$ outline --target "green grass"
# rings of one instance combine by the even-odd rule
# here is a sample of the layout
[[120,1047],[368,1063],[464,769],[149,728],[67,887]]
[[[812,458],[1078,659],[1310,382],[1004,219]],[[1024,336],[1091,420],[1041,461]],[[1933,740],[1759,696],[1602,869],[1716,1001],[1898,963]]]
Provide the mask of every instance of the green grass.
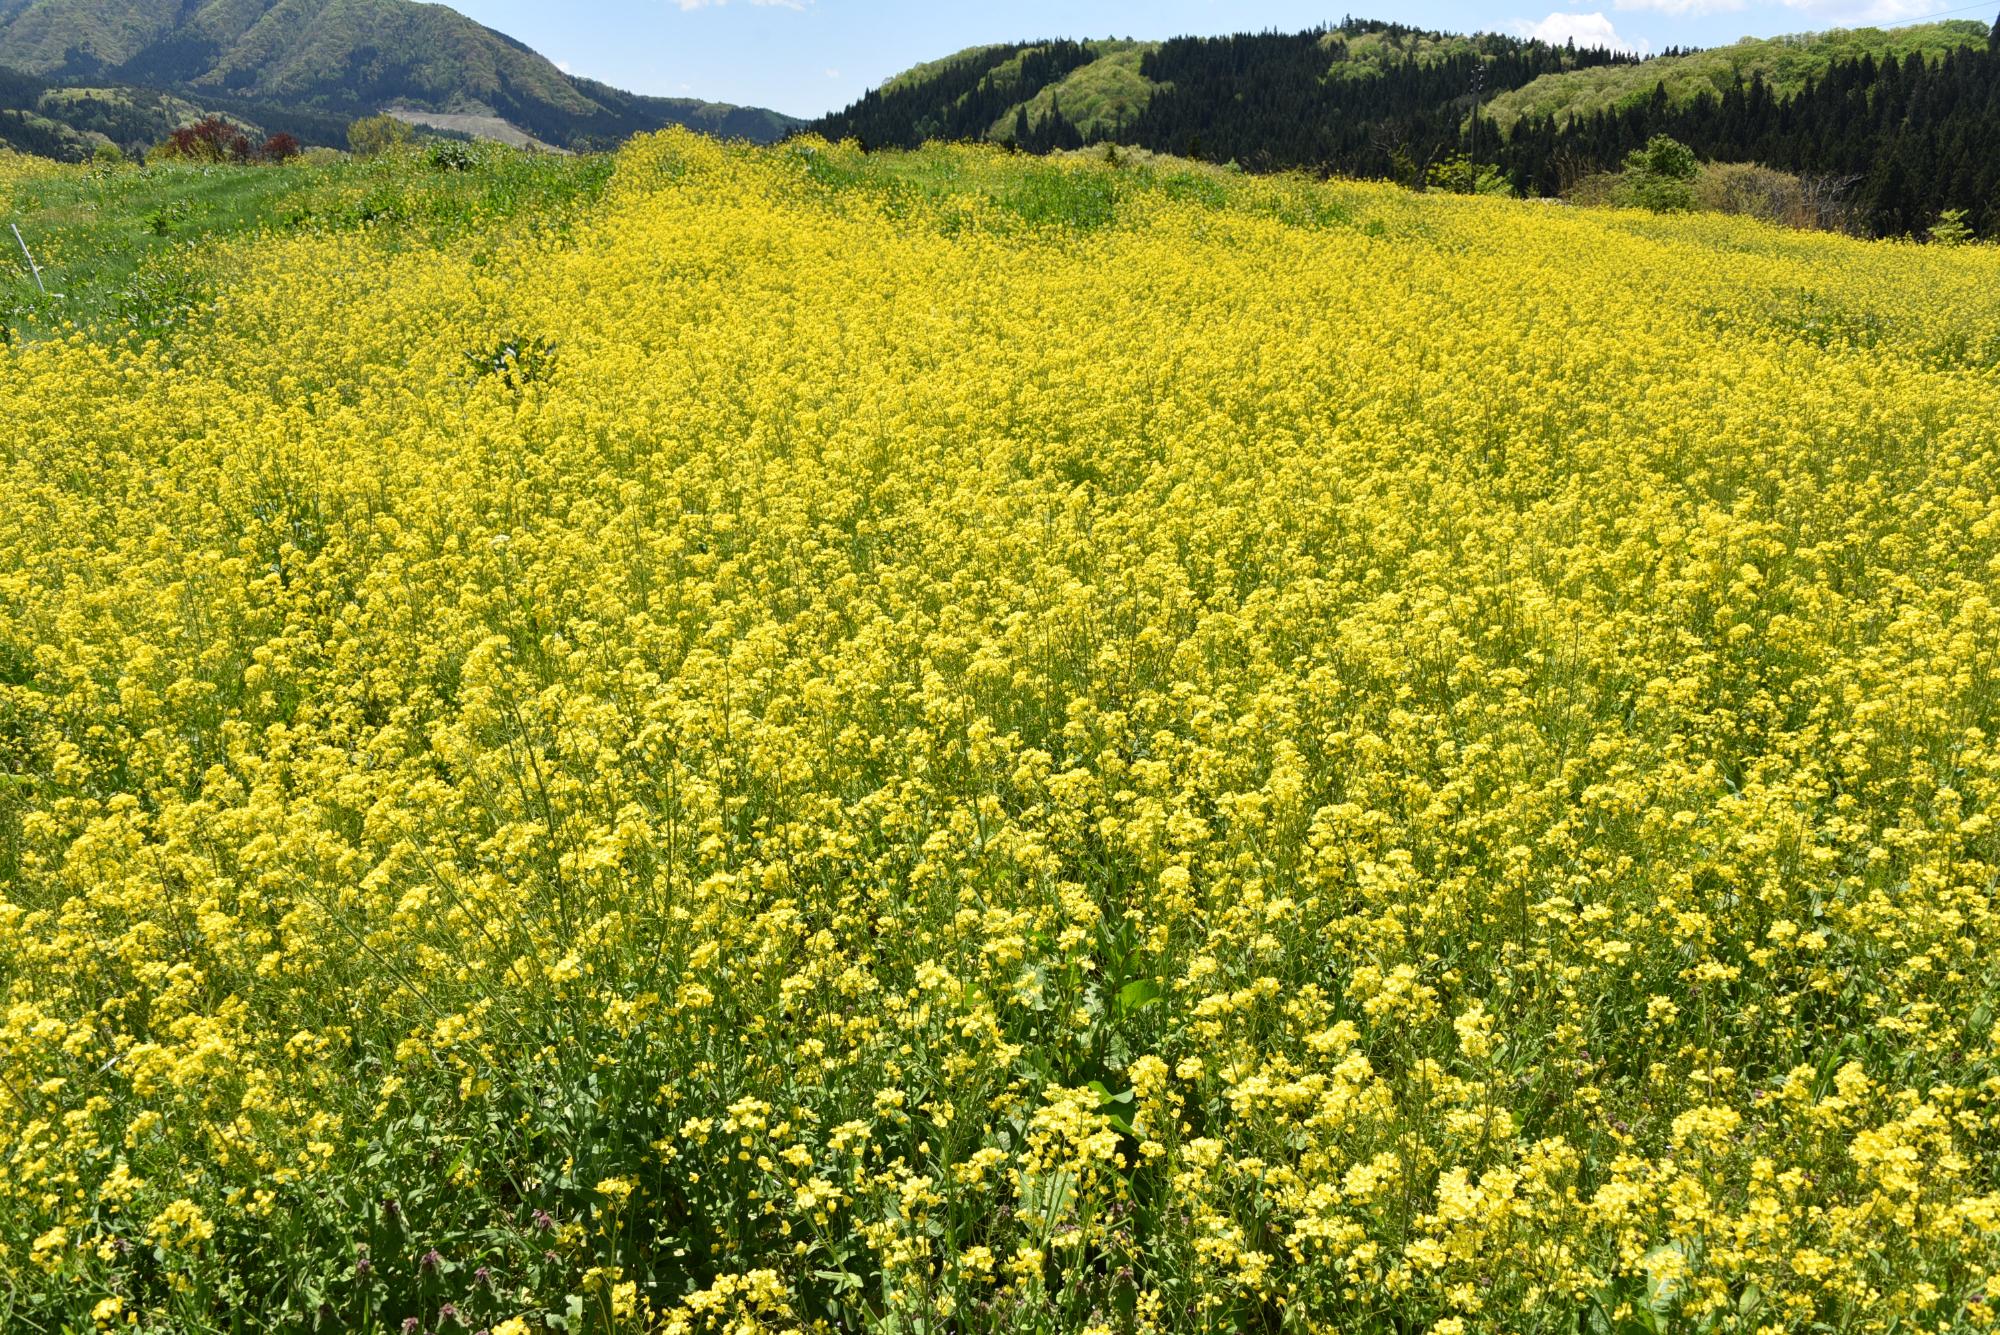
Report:
[[1118,218],[1120,201],[1143,191],[1162,189],[1166,177],[1187,174],[1219,175],[1190,164],[1186,173],[1164,172],[1150,165],[1119,173],[1075,170],[1057,159],[1022,157],[994,148],[936,145],[898,154],[866,154],[802,143],[791,148],[808,181],[834,192],[857,192],[885,199],[893,212],[957,215],[970,208],[1003,224],[1090,231],[1112,224]]
[[936,220],[947,228],[1030,229],[1087,233],[1110,227],[1164,199],[1195,208],[1261,215],[1307,230],[1354,226],[1374,235],[1387,225],[1380,217],[1368,218],[1339,189],[1295,175],[1252,176],[1234,169],[1123,147],[1099,146],[1046,158],[1021,156],[990,145],[931,145],[909,152],[866,154],[843,147],[800,141],[785,149],[811,188],[883,202],[892,214]]
[[[422,146],[376,159],[303,162],[282,167],[178,166],[71,171],[22,183],[0,205],[0,339],[27,340],[59,335],[75,328],[97,337],[169,338],[199,315],[219,279],[217,243],[254,233],[305,230],[365,232],[373,245],[428,243],[524,215],[538,227],[559,226],[601,192],[612,171],[611,157],[531,154],[483,143],[460,155],[465,170],[440,166]],[[47,294],[39,292],[8,225],[18,224],[43,271]]]

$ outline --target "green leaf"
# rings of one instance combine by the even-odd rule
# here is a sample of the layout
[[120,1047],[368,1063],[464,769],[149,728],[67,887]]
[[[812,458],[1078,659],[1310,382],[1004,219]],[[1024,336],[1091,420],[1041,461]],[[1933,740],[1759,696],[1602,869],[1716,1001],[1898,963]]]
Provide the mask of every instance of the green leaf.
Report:
[[1151,979],[1141,979],[1125,984],[1116,995],[1116,1004],[1120,1015],[1129,1015],[1158,1000],[1162,994],[1162,987]]
[[[1085,1086],[1098,1095],[1102,1105],[1131,1105],[1135,1099],[1135,1093],[1131,1088],[1114,1095],[1102,1080],[1092,1080]],[[1105,1107],[1100,1107],[1100,1112],[1104,1111]]]

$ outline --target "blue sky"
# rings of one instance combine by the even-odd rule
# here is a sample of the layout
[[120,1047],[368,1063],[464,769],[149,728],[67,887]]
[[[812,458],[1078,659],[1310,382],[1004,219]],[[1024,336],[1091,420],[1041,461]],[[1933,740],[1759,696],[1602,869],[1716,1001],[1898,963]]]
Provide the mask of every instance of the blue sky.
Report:
[[453,7],[525,42],[574,72],[640,92],[765,106],[807,117],[845,104],[903,68],[974,44],[1051,37],[1155,37],[1275,28],[1289,31],[1337,21],[1347,12],[1453,31],[1493,31],[1599,41],[1645,51],[1837,26],[1901,23],[1950,12],[1992,21],[1995,3],[1965,10],[1963,0],[1583,0],[1552,9],[1550,0],[1425,0],[1417,4],[1307,3],[1291,0],[1024,0],[579,0],[449,0]]

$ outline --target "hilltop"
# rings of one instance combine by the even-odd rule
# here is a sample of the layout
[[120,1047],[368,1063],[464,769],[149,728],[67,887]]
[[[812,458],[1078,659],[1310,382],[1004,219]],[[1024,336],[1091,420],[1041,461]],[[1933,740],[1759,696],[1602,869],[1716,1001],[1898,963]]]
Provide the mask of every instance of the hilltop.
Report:
[[[1794,95],[1842,62],[1919,57],[1928,61],[1987,42],[1989,27],[1978,20],[1948,20],[1893,29],[1861,28],[1742,40],[1729,46],[1642,58],[1608,50],[1577,50],[1493,34],[1461,35],[1351,19],[1342,29],[1163,41],[1061,40],[977,46],[908,69],[811,128],[831,138],[852,136],[873,147],[913,147],[927,139],[982,139],[1032,146],[1045,122],[1051,139],[1117,140],[1200,155],[1204,119],[1220,129],[1254,103],[1305,127],[1316,115],[1341,114],[1375,125],[1411,115],[1467,122],[1475,107],[1503,134],[1525,119],[1571,120],[1641,104],[1662,89],[1675,107],[1760,79],[1777,99]],[[1185,128],[1179,145],[1153,143],[1167,120]],[[1143,115],[1157,100],[1160,110],[1149,122]]]
[[1869,57],[1877,62],[1917,55],[1929,61],[1988,40],[1988,25],[1975,20],[1950,20],[1893,29],[1841,29],[1763,39],[1747,38],[1728,46],[1661,56],[1635,64],[1600,66],[1547,75],[1493,98],[1483,110],[1504,130],[1525,117],[1549,117],[1563,123],[1595,112],[1623,109],[1645,101],[1663,87],[1671,104],[1683,105],[1705,96],[1723,96],[1737,83],[1761,79],[1777,98],[1795,95],[1839,63]]
[[[13,71],[15,124],[33,117],[88,137],[94,127],[78,125],[63,104],[82,96],[139,110],[180,111],[159,104],[160,95],[322,143],[350,118],[387,109],[427,115],[496,118],[526,136],[568,148],[607,146],[639,132],[675,125],[766,142],[783,136],[796,122],[776,112],[699,101],[641,96],[568,74],[529,47],[441,5],[382,0],[0,0],[0,66]],[[32,102],[22,96],[22,78],[43,81]],[[138,118],[149,133],[160,117]]]
[[1634,60],[1607,50],[1577,50],[1492,34],[1469,37],[1380,22],[1351,20],[1343,28],[1214,38],[1054,40],[974,47],[906,71],[811,127],[830,138],[854,137],[870,147],[913,147],[928,139],[982,139],[1042,150],[1108,139],[1191,156],[1216,157],[1218,148],[1248,165],[1295,166],[1318,155],[1335,168],[1362,175],[1357,160],[1383,122],[1393,120],[1444,130],[1471,112],[1476,70],[1487,89],[1518,86],[1541,77]]

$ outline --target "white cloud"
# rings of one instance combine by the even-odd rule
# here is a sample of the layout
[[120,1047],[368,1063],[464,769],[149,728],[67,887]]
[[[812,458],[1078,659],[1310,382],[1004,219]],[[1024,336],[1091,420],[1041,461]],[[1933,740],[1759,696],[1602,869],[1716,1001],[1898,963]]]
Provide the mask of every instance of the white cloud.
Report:
[[832,68],[827,68],[824,72],[826,78],[836,80],[842,77],[840,69]]
[[1555,12],[1538,22],[1516,19],[1511,26],[1517,34],[1554,45],[1562,45],[1572,40],[1580,47],[1604,47],[1614,50],[1643,54],[1651,48],[1648,42],[1631,42],[1620,37],[1611,21],[1602,12],[1580,13]]
[[1741,10],[1745,7],[1744,0],[1614,0],[1615,6],[1619,11],[1644,10],[1658,12],[1674,17],[1693,17]]

